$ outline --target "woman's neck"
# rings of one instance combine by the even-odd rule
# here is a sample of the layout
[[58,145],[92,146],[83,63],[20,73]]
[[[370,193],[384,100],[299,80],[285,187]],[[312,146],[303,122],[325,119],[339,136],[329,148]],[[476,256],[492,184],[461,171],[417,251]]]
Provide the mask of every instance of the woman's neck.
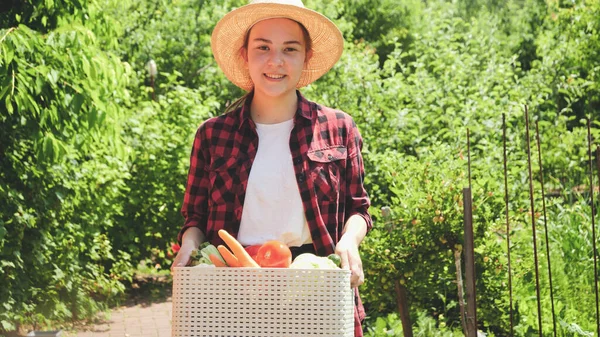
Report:
[[253,120],[258,123],[265,124],[273,124],[292,119],[296,112],[298,103],[298,99],[295,91],[293,91],[288,94],[277,97],[271,97],[263,95],[259,92],[255,92],[251,104],[251,115]]

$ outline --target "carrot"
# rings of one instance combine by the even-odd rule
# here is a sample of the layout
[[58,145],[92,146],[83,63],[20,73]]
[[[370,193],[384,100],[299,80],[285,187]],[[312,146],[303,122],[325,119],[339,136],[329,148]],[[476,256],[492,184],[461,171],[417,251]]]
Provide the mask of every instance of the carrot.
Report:
[[252,259],[252,258],[240,243],[232,236],[225,230],[222,229],[217,232],[220,237],[227,245],[231,251],[237,258],[242,267],[253,267],[258,268],[260,267],[257,262]]
[[217,248],[220,253],[229,267],[240,267],[242,266],[236,257],[225,246],[221,245],[220,244]]
[[209,257],[210,261],[217,267],[227,267],[227,265],[220,259],[214,254],[210,254]]

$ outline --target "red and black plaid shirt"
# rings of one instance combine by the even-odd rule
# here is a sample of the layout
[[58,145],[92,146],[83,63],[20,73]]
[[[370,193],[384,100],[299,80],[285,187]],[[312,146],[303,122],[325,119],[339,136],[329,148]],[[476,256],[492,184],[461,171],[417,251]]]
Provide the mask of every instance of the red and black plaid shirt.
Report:
[[[298,92],[298,108],[294,118],[294,124],[289,143],[298,186],[316,255],[325,256],[334,252],[335,245],[341,237],[343,227],[350,216],[357,215],[364,217],[368,230],[373,226],[368,210],[370,203],[363,185],[364,169],[361,152],[362,140],[358,129],[352,118],[346,113],[321,106],[307,100]],[[182,210],[185,222],[178,236],[179,243],[185,230],[190,227],[198,227],[213,245],[223,244],[217,233],[221,229],[225,229],[236,238],[238,234],[250,171],[257,152],[259,140],[254,122],[250,117],[251,95],[242,107],[204,122],[197,131],[192,149],[189,175]],[[360,329],[360,321],[365,315],[357,295],[357,300],[356,329]]]

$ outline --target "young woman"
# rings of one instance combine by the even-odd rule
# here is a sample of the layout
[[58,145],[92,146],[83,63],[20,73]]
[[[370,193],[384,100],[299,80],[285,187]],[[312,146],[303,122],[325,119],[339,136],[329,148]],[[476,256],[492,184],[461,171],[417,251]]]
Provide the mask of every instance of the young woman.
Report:
[[343,38],[338,28],[323,15],[305,8],[300,0],[254,1],[225,15],[217,24],[212,35],[211,47],[216,60],[228,79],[249,93],[223,115],[205,121],[197,131],[191,154],[191,163],[182,211],[185,221],[178,238],[182,246],[172,266],[183,266],[188,263],[191,251],[207,240],[216,245],[223,244],[216,232],[223,228],[245,245],[261,244],[268,240],[279,240],[288,245],[295,256],[306,251],[325,256],[334,252],[341,256],[342,267],[352,270],[351,282],[356,291],[355,336],[362,336],[361,322],[364,318],[364,311],[356,288],[365,281],[358,249],[360,243],[372,225],[368,210],[370,203],[363,185],[364,169],[361,153],[362,139],[356,126],[349,114],[313,103],[304,98],[297,89],[310,84],[331,69],[343,51]]

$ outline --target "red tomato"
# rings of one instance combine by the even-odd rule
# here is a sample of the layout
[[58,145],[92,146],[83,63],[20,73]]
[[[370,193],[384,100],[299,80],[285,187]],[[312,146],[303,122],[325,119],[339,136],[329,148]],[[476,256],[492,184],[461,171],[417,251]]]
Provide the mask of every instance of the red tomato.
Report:
[[262,245],[258,244],[260,245],[253,245],[245,247],[245,249],[252,258],[256,261],[256,256],[258,252],[258,251]]
[[259,249],[256,255],[255,261],[262,267],[271,268],[285,268],[289,267],[292,261],[292,254],[290,250],[286,245],[279,241],[274,240],[265,242]]

